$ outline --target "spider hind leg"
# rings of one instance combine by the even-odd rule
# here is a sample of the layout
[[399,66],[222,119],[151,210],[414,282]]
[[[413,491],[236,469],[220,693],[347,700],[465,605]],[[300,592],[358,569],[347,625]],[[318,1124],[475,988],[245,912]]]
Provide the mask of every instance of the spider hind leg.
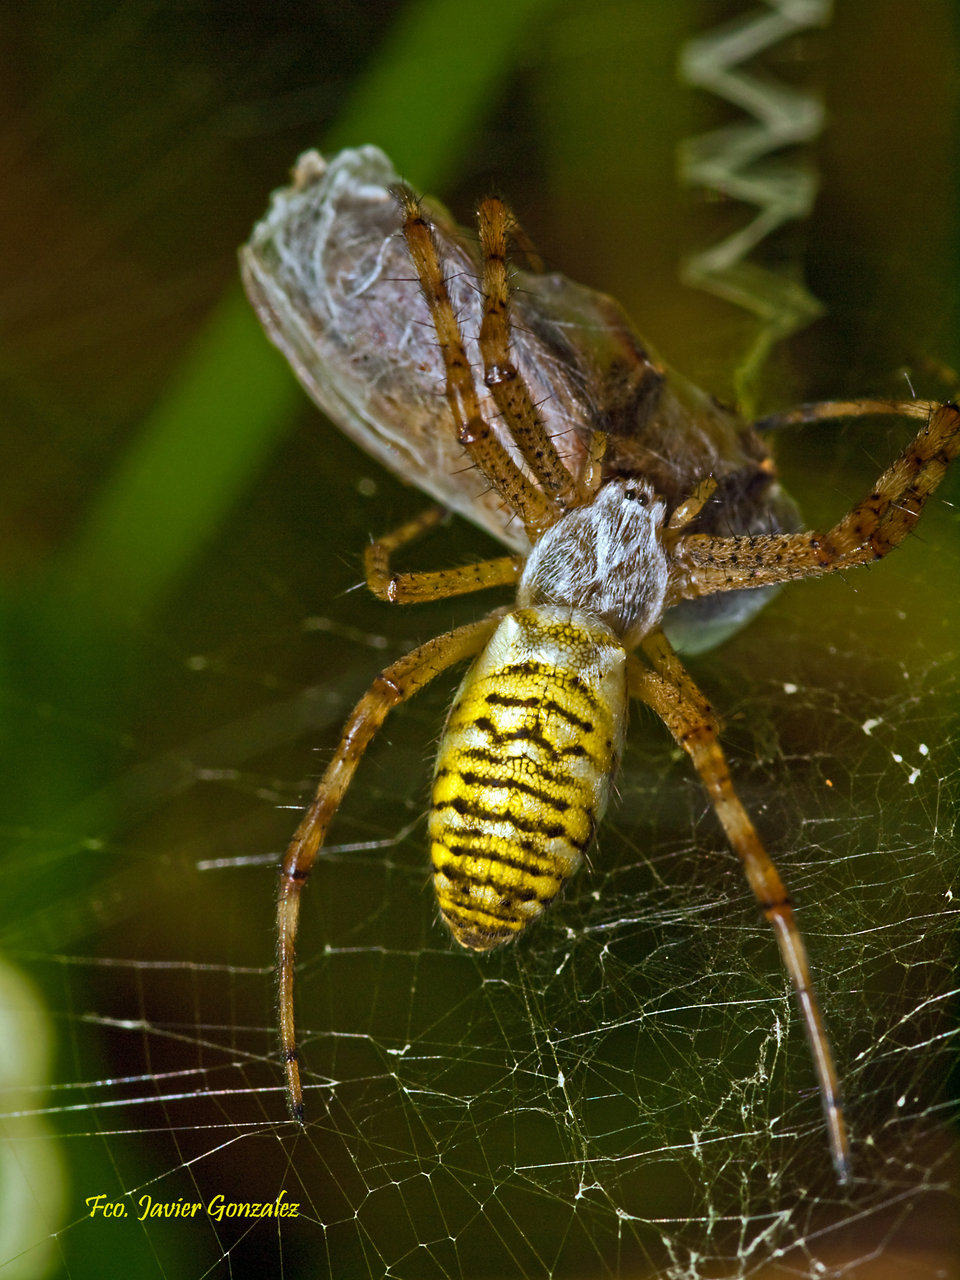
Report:
[[734,789],[719,738],[719,726],[712,709],[675,654],[661,631],[654,631],[642,642],[642,649],[652,666],[648,666],[632,655],[628,669],[630,692],[655,710],[679,746],[688,753],[704,785],[733,850],[738,854],[749,884],[765,916],[774,929],[781,956],[796,995],[819,1084],[819,1090],[836,1176],[841,1185],[849,1179],[850,1148],[839,1082],[827,1032],[812,981],[805,945],[794,916],[791,899],[777,870]]

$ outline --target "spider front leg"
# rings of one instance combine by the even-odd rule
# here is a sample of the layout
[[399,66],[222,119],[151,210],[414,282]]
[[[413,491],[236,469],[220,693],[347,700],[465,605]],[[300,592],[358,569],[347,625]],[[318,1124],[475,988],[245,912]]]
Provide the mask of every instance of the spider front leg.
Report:
[[394,190],[404,218],[403,231],[435,329],[446,372],[446,398],[454,419],[458,439],[470,458],[523,523],[531,542],[535,542],[542,532],[555,523],[562,509],[526,476],[497,438],[482,415],[473,375],[447,285],[433,228],[424,215],[419,201],[411,189],[401,186]]
[[525,383],[510,355],[510,329],[509,310],[510,288],[507,266],[508,238],[523,238],[514,216],[498,198],[487,198],[478,208],[478,222],[483,263],[483,318],[479,335],[479,344],[484,363],[485,381],[526,463],[544,491],[564,508],[581,503],[588,498],[562,461]]
[[289,1107],[293,1120],[303,1123],[303,1102],[298,1057],[293,997],[295,952],[301,893],[308,879],[329,824],[340,805],[363,754],[393,708],[417,692],[448,667],[479,652],[499,622],[501,610],[485,618],[432,639],[385,668],[357,704],[344,726],[337,749],[283,857],[277,907],[277,971],[281,1050],[286,1072]]
[[[935,407],[919,401],[910,411],[921,410],[928,419],[898,459],[881,474],[873,490],[829,531],[736,537],[719,537],[697,534],[679,538],[675,550],[676,576],[668,603],[727,590],[768,585],[833,572],[879,559],[901,543],[916,523],[929,496],[939,485],[951,461],[960,453],[960,409],[949,403]],[[887,406],[886,412],[902,411],[902,407]],[[850,408],[840,403],[830,408]]]
[[652,670],[632,655],[628,669],[630,693],[649,705],[664,723],[678,744],[689,754],[734,851],[740,856],[746,878],[765,916],[774,928],[781,955],[797,996],[817,1076],[834,1167],[838,1181],[845,1184],[849,1176],[850,1150],[838,1079],[826,1029],[812,983],[805,945],[796,923],[789,894],[734,789],[718,736],[718,723],[712,709],[679,660],[660,630],[649,635],[640,646],[652,665]]

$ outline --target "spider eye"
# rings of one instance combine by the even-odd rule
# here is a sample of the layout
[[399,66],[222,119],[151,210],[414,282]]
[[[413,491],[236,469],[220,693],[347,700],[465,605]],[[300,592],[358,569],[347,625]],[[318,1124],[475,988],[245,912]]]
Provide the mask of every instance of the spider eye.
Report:
[[648,505],[649,497],[645,490],[631,487],[624,490],[624,494],[625,498],[631,500],[635,500],[642,506]]

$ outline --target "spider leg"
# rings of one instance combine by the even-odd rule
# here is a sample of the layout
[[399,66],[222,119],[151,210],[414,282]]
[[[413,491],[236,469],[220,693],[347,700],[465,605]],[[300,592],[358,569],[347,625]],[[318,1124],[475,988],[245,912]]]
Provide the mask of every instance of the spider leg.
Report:
[[915,526],[927,499],[940,483],[950,462],[960,453],[960,409],[950,403],[936,406],[905,450],[880,476],[873,490],[827,532],[725,537],[696,534],[679,538],[675,547],[676,573],[668,603],[731,589],[756,587],[833,572],[879,559],[899,544]]
[[533,274],[542,274],[545,269],[543,261],[539,254],[533,241],[527,234],[515,214],[495,196],[482,203],[492,203],[501,205],[507,218],[507,230],[514,247],[522,254],[526,261],[526,269]]
[[696,518],[716,490],[718,481],[711,474],[699,483],[693,493],[675,508],[666,526],[666,530],[671,539],[675,540],[674,535],[680,532]]
[[839,1183],[845,1183],[849,1175],[850,1150],[838,1079],[827,1032],[812,983],[806,949],[794,917],[791,899],[756,830],[736,794],[718,737],[719,725],[711,707],[680,662],[661,631],[654,631],[641,643],[652,669],[631,654],[628,670],[630,692],[655,710],[678,744],[690,755],[731,845],[740,858],[749,885],[775,933],[782,958],[798,999],[818,1081],[834,1167]]
[[286,1071],[288,1099],[292,1119],[303,1123],[303,1102],[298,1059],[293,994],[296,941],[301,893],[308,879],[329,824],[344,797],[363,754],[393,708],[417,692],[448,667],[479,652],[499,622],[501,610],[483,619],[446,633],[423,644],[384,669],[356,705],[344,726],[337,748],[286,851],[281,866],[277,911],[278,940],[277,971],[281,1050]]
[[477,214],[483,260],[483,318],[479,335],[479,344],[484,364],[484,380],[521,454],[543,491],[562,508],[577,505],[588,499],[560,457],[526,385],[510,355],[509,282],[507,259],[508,238],[522,236],[514,216],[500,199],[488,198],[480,204]]
[[439,571],[396,573],[391,571],[390,559],[393,552],[436,526],[446,515],[444,508],[435,506],[428,509],[412,520],[373,542],[365,551],[365,573],[368,587],[378,598],[387,602],[405,604],[436,600],[516,582],[522,572],[523,558],[519,556],[503,556]]
[[436,332],[446,371],[446,397],[454,418],[458,439],[472,461],[521,520],[532,543],[559,518],[560,508],[525,475],[482,417],[476,387],[444,275],[434,232],[413,192],[401,185],[394,190],[404,218],[403,231]]
[[808,402],[757,420],[753,424],[755,429],[763,432],[823,421],[869,416],[899,416],[928,420],[939,406],[938,402],[921,400],[897,401],[862,398],[864,399],[814,402]]

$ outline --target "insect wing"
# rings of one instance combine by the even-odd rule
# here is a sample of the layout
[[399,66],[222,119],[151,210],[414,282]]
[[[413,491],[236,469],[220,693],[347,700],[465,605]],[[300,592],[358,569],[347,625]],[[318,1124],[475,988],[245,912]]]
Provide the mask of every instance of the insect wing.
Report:
[[[400,229],[398,206],[390,189],[401,180],[385,154],[370,146],[341,152],[328,161],[314,151],[302,155],[295,170],[293,185],[274,194],[269,212],[240,253],[246,290],[271,340],[283,351],[309,395],[345,433],[393,472],[519,550],[527,549],[525,534],[463,453],[444,394],[443,366],[429,314]],[[465,330],[471,363],[480,359],[475,343],[482,310],[474,255],[440,206],[427,206],[440,241],[452,302]],[[495,406],[485,393],[481,404],[498,431]]]

